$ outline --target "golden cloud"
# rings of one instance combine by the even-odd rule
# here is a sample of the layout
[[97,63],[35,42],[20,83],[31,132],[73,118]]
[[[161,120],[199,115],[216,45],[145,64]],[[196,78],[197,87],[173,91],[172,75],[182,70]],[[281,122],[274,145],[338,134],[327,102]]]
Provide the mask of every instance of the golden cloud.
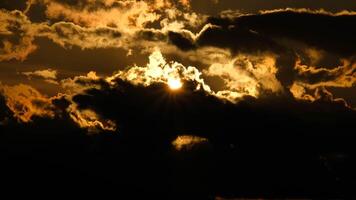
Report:
[[26,76],[30,79],[33,77],[41,78],[45,80],[46,82],[54,84],[58,84],[57,80],[57,71],[52,69],[45,69],[43,70],[38,70],[31,72],[22,72],[21,74],[25,75]]
[[30,86],[22,84],[12,86],[0,85],[0,91],[5,96],[6,104],[10,110],[14,113],[14,117],[18,119],[23,122],[30,122],[34,116],[45,117],[53,118],[55,115],[54,111],[54,107],[51,102],[51,99],[44,96],[39,92],[35,89]]
[[201,137],[189,135],[180,135],[182,136],[178,136],[172,143],[173,147],[178,151],[185,150],[189,150],[193,148],[195,146],[200,144],[207,143],[208,141],[208,139]]
[[312,66],[303,65],[297,62],[295,68],[298,72],[299,85],[302,85],[310,89],[313,89],[324,86],[327,87],[336,87],[349,88],[354,86],[356,82],[356,63],[352,63],[350,60],[342,60],[343,65],[331,69],[323,68],[319,68]]
[[96,133],[100,130],[114,131],[118,129],[116,125],[113,121],[109,120],[101,119],[95,111],[87,109],[83,110],[78,109],[78,108],[76,104],[72,104],[67,110],[72,120],[78,124],[81,128],[86,128],[90,134]]
[[37,49],[37,46],[33,44],[35,32],[31,27],[31,23],[23,13],[17,10],[13,11],[0,10],[0,61],[7,60],[15,59],[20,60],[24,60],[31,53]]
[[268,90],[274,92],[278,92],[282,90],[282,87],[276,77],[277,70],[276,66],[275,59],[272,55],[252,56],[240,54],[232,60],[228,60],[224,63],[215,63],[210,66],[208,70],[205,71],[207,75],[212,76],[217,76],[221,77],[224,81],[228,89],[236,93],[235,95],[242,97],[242,96],[247,95],[251,96],[258,97],[260,93],[260,90]]

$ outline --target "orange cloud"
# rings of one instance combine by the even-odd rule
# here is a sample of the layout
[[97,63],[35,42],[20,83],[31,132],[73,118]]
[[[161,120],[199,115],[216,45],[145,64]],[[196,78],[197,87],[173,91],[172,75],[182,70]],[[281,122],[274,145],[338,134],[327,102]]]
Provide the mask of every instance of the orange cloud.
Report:
[[35,32],[32,30],[31,23],[23,13],[17,10],[13,11],[0,10],[0,54],[0,61],[7,60],[15,59],[20,60],[24,60],[31,53],[37,49],[37,45],[33,44]]
[[[227,60],[222,63],[213,63],[205,73],[210,76],[217,76],[221,77],[224,81],[228,89],[236,93],[234,96],[241,96],[247,95],[257,97],[260,95],[261,90],[267,90],[271,91],[275,93],[281,91],[282,87],[276,77],[276,74],[278,70],[276,67],[275,58],[271,55],[252,56],[246,55],[241,54],[231,60]],[[223,92],[222,94],[227,93]]]
[[185,150],[189,150],[193,148],[195,146],[201,144],[207,143],[208,141],[208,139],[196,136],[188,135],[181,135],[183,136],[178,136],[172,143],[173,147],[178,151]]
[[87,110],[81,110],[77,108],[76,104],[72,104],[68,109],[69,114],[72,120],[78,124],[81,128],[86,128],[90,134],[96,133],[100,131],[101,130],[113,131],[117,130],[116,124],[112,121],[103,119],[100,117],[98,115],[95,111],[86,109]]
[[318,68],[313,66],[309,66],[303,65],[298,62],[295,67],[299,75],[298,79],[298,84],[311,89],[315,89],[319,87],[337,87],[348,88],[353,87],[356,83],[356,63],[352,63],[352,62],[347,60],[343,60],[343,65],[331,69],[323,68]]
[[12,86],[0,85],[0,92],[4,95],[8,108],[14,113],[14,117],[18,119],[23,122],[30,122],[34,116],[44,117],[48,117],[53,118],[55,115],[54,111],[54,107],[51,102],[51,99],[44,96],[39,92],[35,89],[30,86],[22,84]]
[[57,80],[57,71],[55,70],[50,69],[47,69],[43,70],[37,70],[33,72],[22,72],[21,74],[25,75],[26,76],[30,79],[33,77],[41,78],[45,80],[46,82],[54,84],[58,84]]

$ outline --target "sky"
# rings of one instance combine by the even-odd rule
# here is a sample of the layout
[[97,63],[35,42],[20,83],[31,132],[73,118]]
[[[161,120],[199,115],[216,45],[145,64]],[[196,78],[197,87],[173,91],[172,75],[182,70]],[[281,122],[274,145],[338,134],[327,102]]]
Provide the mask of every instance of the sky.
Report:
[[220,199],[242,197],[344,197],[351,192],[346,188],[355,183],[353,165],[354,159],[352,137],[356,115],[356,7],[355,0],[125,0],[0,0],[0,148],[5,152],[3,172],[9,171],[6,177],[10,189],[18,182],[24,182],[14,188],[24,188],[36,182],[35,186],[44,187],[50,182],[54,191],[64,184],[66,192],[78,185],[94,189],[98,181],[103,183],[97,190],[109,187],[111,192],[120,186],[119,195],[166,196],[179,199],[190,197]]

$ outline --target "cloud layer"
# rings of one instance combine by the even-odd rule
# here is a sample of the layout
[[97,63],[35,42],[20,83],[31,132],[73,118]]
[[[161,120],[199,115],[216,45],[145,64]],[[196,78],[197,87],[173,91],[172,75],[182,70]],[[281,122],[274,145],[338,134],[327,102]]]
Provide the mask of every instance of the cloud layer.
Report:
[[[146,198],[153,194],[175,194],[177,199],[186,199],[188,194],[194,199],[221,196],[227,197],[276,194],[281,196],[298,191],[303,197],[312,194],[339,197],[349,192],[346,186],[353,185],[353,166],[349,160],[354,160],[352,137],[354,129],[356,98],[356,14],[351,0],[343,0],[346,6],[330,1],[265,1],[135,0],[3,0],[0,5],[0,149],[7,151],[4,165],[6,171],[17,171],[4,180],[36,180],[35,174],[39,174],[38,179],[57,188],[83,186],[88,191],[96,191],[107,186],[115,191],[121,188],[130,195],[140,193]],[[34,166],[29,166],[25,159],[31,160]],[[40,184],[39,189],[47,185]],[[17,162],[10,162],[14,157]]]

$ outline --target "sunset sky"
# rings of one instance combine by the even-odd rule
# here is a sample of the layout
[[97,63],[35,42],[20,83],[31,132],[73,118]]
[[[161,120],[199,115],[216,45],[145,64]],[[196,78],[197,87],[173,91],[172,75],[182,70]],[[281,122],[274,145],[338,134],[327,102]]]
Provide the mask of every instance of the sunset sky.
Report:
[[244,197],[345,197],[352,194],[348,188],[355,184],[353,135],[356,131],[356,0],[0,0],[0,148],[3,153],[2,162],[7,163],[0,168],[10,189],[47,186],[52,183],[51,192],[63,186],[62,191],[84,188],[106,189],[120,196],[125,195],[153,196],[169,199],[226,199]]

